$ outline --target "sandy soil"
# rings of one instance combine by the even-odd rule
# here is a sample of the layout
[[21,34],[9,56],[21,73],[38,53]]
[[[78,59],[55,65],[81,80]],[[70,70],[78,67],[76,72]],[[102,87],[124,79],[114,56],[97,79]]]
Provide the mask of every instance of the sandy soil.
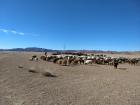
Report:
[[[140,105],[140,65],[135,66],[131,66],[127,64],[120,64],[117,70],[111,66],[103,65],[86,65],[68,66],[70,67],[64,66],[60,66],[56,64],[39,60],[38,62],[34,61],[29,61],[29,59],[34,53],[12,52],[1,52],[0,55],[0,105]],[[55,77],[46,77],[41,74],[46,71],[47,71],[57,76]],[[33,69],[37,71],[37,73],[32,73],[27,70]],[[39,56],[44,53],[35,53]],[[136,56],[138,55],[133,55]]]

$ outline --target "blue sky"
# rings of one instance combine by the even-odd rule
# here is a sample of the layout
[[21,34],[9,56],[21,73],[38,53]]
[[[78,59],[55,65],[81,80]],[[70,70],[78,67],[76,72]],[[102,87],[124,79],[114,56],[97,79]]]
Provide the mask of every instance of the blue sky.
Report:
[[21,48],[30,47],[41,47],[51,49],[63,49],[64,45],[66,46],[66,49],[77,49],[106,50],[126,51],[130,50],[131,51],[140,50],[140,0],[0,0],[0,48],[16,48],[23,47]]

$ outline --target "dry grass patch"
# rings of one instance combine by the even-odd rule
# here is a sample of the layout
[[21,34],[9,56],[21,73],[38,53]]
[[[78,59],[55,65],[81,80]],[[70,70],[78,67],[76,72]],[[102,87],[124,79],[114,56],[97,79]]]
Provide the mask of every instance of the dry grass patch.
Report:
[[24,68],[23,65],[18,65],[18,68]]
[[38,73],[38,71],[33,67],[31,67],[28,71],[32,73]]
[[56,75],[51,74],[53,73],[48,72],[44,71],[46,72],[42,72],[42,75],[46,77],[56,77]]

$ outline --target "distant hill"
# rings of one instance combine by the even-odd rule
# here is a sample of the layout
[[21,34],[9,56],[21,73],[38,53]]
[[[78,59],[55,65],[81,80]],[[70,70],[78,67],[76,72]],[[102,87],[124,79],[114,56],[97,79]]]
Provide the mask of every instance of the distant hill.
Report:
[[57,50],[46,49],[44,48],[31,47],[27,47],[29,48],[20,48],[6,49],[0,49],[0,51],[20,51],[33,52],[53,52]]
[[43,48],[33,47],[29,47],[27,48],[20,48],[6,49],[0,49],[0,51],[19,51],[32,52],[77,52],[90,53],[113,53],[111,54],[115,53],[113,54],[118,53],[127,53],[128,54],[133,52],[134,53],[140,53],[140,51],[109,51],[95,50],[55,50]]

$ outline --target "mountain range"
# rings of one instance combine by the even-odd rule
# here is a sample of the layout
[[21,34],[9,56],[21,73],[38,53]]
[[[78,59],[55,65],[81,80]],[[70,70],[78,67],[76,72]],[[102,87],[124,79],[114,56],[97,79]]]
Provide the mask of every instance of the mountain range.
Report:
[[32,52],[78,52],[91,53],[132,53],[133,52],[140,53],[140,51],[110,51],[96,50],[56,50],[43,48],[33,47],[29,47],[25,48],[19,48],[5,49],[0,49],[0,51],[19,51]]

